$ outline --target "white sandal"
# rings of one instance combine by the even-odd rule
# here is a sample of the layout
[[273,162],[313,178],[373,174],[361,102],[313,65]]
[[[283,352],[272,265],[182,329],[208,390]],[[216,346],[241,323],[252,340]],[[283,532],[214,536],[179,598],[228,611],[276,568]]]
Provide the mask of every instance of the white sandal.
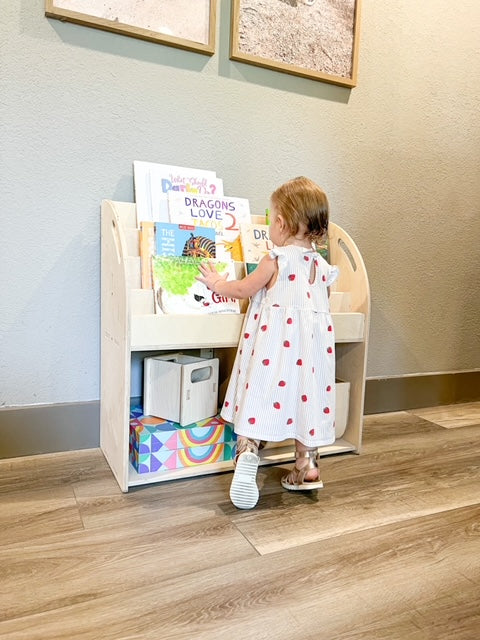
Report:
[[259,491],[256,482],[256,478],[259,461],[257,440],[243,438],[239,438],[237,442],[237,451],[234,462],[235,469],[230,488],[230,498],[235,507],[242,509],[251,509],[257,504],[259,496]]
[[301,458],[308,458],[308,461],[306,465],[300,469],[295,465],[293,469],[285,476],[281,479],[281,483],[284,488],[291,491],[295,491],[314,490],[323,488],[323,483],[319,476],[314,480],[310,480],[306,479],[307,472],[314,469],[318,470],[318,465],[317,463],[318,453],[317,449],[308,449],[304,451],[296,451],[295,454],[296,459]]

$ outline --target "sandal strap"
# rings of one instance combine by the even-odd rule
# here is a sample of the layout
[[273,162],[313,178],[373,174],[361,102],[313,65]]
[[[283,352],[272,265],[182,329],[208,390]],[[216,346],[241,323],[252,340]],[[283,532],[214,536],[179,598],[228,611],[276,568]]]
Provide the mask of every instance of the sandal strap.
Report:
[[318,457],[318,449],[317,448],[313,449],[308,449],[304,451],[295,450],[295,457],[296,459],[301,458],[309,458],[310,461],[316,461]]
[[241,436],[237,438],[237,444],[235,457],[234,462],[238,459],[239,455],[246,452],[251,452],[258,456],[259,443],[260,441]]
[[297,468],[296,464],[286,477],[287,481],[291,484],[299,485],[310,482],[315,482],[313,481],[305,480],[306,474],[310,471],[318,468],[317,459],[318,461],[318,448],[313,449],[308,449],[303,451],[295,450],[295,458],[308,458],[308,463],[301,468]]
[[296,466],[286,475],[285,479],[289,484],[294,485],[303,485],[314,484],[319,482],[319,475],[316,479],[310,480],[306,480],[306,475],[310,469],[319,469],[315,466],[311,467],[307,465],[303,468],[299,470]]

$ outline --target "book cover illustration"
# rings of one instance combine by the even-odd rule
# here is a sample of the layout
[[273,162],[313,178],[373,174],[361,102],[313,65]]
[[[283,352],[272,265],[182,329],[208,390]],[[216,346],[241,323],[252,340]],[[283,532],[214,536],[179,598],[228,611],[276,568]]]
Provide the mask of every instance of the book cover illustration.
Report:
[[251,223],[242,223],[240,226],[240,237],[242,245],[243,257],[245,268],[247,274],[251,273],[256,267],[264,255],[268,254],[274,246],[269,237],[269,227],[267,224]]
[[144,220],[169,222],[168,203],[167,195],[170,191],[209,195],[223,195],[223,181],[217,177],[214,171],[147,162],[139,161],[134,161],[133,166],[135,198],[137,211],[137,224]]
[[159,222],[155,222],[155,243],[155,254],[163,256],[184,256],[210,259],[216,257],[216,233],[214,228],[196,227],[192,225],[188,225]]
[[179,224],[188,224],[200,227],[208,227],[216,229],[217,258],[227,255],[230,260],[243,261],[240,237],[240,224],[251,221],[250,208],[248,199],[244,198],[224,196],[207,196],[195,195],[170,191],[168,195],[170,221]]
[[[154,255],[152,259],[155,307],[156,313],[167,314],[197,314],[240,313],[240,305],[238,300],[219,295],[211,291],[202,283],[195,279],[199,274],[198,264],[205,258]],[[234,266],[232,261],[216,261],[216,267],[220,274],[228,273],[228,278],[235,278]]]
[[329,245],[328,237],[324,237],[326,238],[318,245],[317,246],[317,250],[320,255],[328,262],[330,262],[330,258]]

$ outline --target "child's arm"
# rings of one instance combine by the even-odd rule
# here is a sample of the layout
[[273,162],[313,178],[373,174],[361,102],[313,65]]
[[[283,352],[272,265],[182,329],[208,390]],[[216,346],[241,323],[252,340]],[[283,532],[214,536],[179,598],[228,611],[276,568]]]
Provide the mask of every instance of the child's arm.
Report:
[[269,283],[276,272],[277,268],[277,260],[267,255],[262,258],[254,271],[240,280],[226,280],[226,275],[223,276],[219,274],[214,265],[210,262],[204,262],[199,265],[201,275],[196,277],[197,280],[203,283],[212,291],[223,296],[239,299],[245,299],[252,296]]

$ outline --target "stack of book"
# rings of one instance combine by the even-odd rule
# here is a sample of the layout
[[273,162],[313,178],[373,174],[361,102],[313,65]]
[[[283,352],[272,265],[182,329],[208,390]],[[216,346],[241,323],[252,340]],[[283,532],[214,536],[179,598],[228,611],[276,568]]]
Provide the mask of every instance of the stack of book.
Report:
[[249,273],[271,246],[268,239],[268,226],[253,223],[248,199],[223,195],[223,181],[212,171],[145,162],[135,161],[133,165],[137,223],[140,233],[140,248],[142,288],[153,289],[156,313],[198,314],[213,313],[237,313],[241,310],[237,300],[219,296],[208,290],[206,286],[196,280],[199,261],[212,260],[221,274],[228,273],[228,279],[235,278],[235,262],[244,264]]

